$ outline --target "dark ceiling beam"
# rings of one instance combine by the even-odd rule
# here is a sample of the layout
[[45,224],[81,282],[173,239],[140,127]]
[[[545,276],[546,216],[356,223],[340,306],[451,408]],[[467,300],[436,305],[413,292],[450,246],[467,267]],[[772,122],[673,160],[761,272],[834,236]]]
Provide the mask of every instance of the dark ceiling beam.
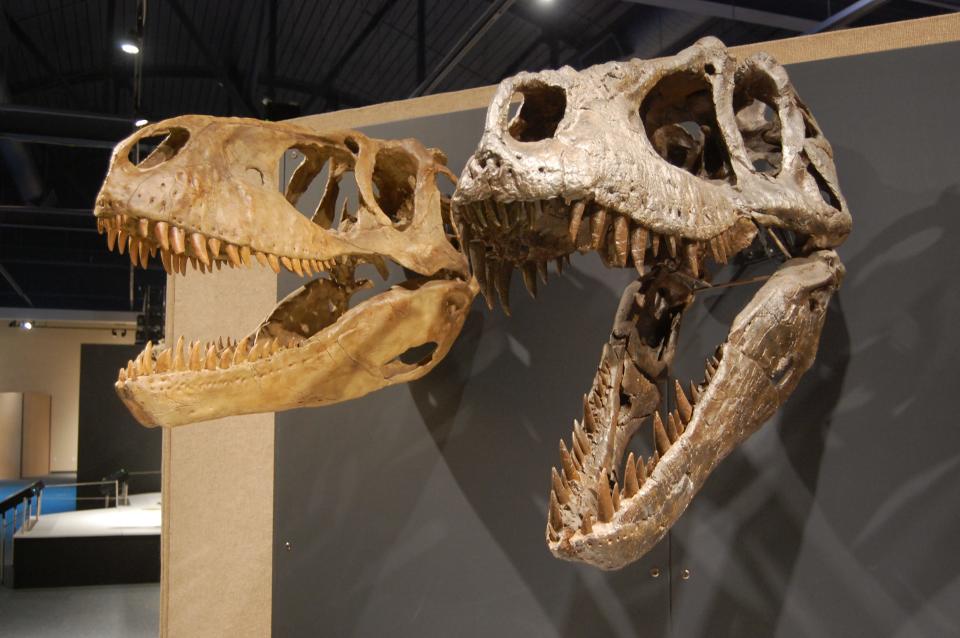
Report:
[[481,39],[492,26],[508,11],[516,0],[495,0],[480,17],[463,35],[437,65],[408,97],[415,97],[428,94],[435,90],[443,80]]
[[63,76],[47,57],[42,50],[29,36],[5,8],[1,8],[4,21],[9,31],[36,60],[50,77],[55,78],[58,84],[62,85],[69,98],[78,106],[84,104],[72,86],[65,80]]
[[939,0],[909,0],[914,4],[924,5],[955,12],[960,11],[960,5],[956,4],[956,3]]
[[310,97],[303,105],[302,112],[308,115],[317,100],[322,97],[328,102],[332,99],[328,96],[336,95],[332,85],[337,76],[349,60],[372,33],[392,7],[396,4],[396,0],[385,0],[379,9],[371,15],[365,26],[346,47],[341,55],[329,69],[318,85],[321,90]]
[[[264,65],[265,51],[264,40],[269,39],[270,25],[270,16],[266,13],[271,10],[265,2],[261,6],[256,37],[250,45],[253,46],[254,52],[251,65],[247,73],[247,80],[246,85],[252,101],[256,104],[257,98],[257,92],[262,74],[262,68]],[[151,77],[146,71],[144,77]],[[271,0],[274,5],[276,0]]]
[[108,115],[51,109],[9,104],[0,104],[0,138],[36,143],[75,146],[112,148],[116,143],[131,134],[135,129],[133,119]]
[[417,49],[416,72],[416,81],[419,85],[425,79],[426,73],[426,28],[425,24],[426,16],[426,0],[418,0],[417,5]]
[[34,303],[18,284],[16,280],[2,264],[0,264],[0,274],[19,297],[25,301],[29,307],[34,307]]
[[190,37],[206,59],[207,64],[216,69],[220,83],[228,92],[233,99],[247,115],[256,116],[260,115],[258,110],[251,100],[241,92],[225,61],[217,55],[207,44],[204,38],[192,21],[178,0],[165,0],[187,32]]
[[27,205],[0,205],[0,214],[9,215],[23,214],[32,215],[60,215],[78,217],[88,217],[92,220],[93,211],[89,208],[61,208],[45,206]]
[[756,24],[796,32],[805,32],[817,26],[817,21],[776,12],[752,9],[738,6],[734,3],[721,2],[704,0],[626,0],[635,4],[674,10],[710,17],[723,18],[740,22]]
[[823,21],[810,28],[806,33],[811,34],[823,32],[843,28],[874,11],[888,2],[890,0],[859,0],[851,5],[835,13]]
[[526,47],[506,68],[502,75],[505,78],[515,74],[523,69],[523,64],[534,51],[541,46],[547,44],[548,37],[544,32]]

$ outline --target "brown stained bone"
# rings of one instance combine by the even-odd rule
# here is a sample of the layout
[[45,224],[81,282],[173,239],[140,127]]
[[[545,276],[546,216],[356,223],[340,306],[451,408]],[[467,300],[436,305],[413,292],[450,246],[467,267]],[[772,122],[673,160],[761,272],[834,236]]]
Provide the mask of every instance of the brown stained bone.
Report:
[[[470,259],[484,292],[494,288],[477,263],[496,263],[498,268],[544,269],[547,261],[595,251],[607,267],[635,267],[639,277],[624,292],[579,422],[575,421],[570,443],[560,441],[561,459],[545,536],[553,554],[608,569],[620,568],[643,555],[669,530],[718,463],[771,416],[813,361],[829,299],[840,283],[844,270],[832,248],[845,241],[852,221],[839,188],[830,145],[792,87],[783,68],[763,53],[736,64],[720,41],[708,37],[671,58],[608,63],[577,72],[571,68],[517,75],[502,82],[488,111],[483,139],[463,172],[453,199],[453,220],[468,242]],[[714,269],[732,260],[755,240],[788,259],[735,319],[728,338],[704,364],[704,381],[685,387],[670,375],[683,315],[699,291],[709,288]],[[490,211],[523,209],[535,214],[514,224],[491,218]],[[626,455],[630,440],[643,430],[650,456]],[[518,93],[523,100],[518,113],[508,122],[510,102]]]
[[[440,172],[451,177],[442,154],[413,140],[375,140],[353,131],[321,134],[292,125],[234,118],[184,116],[147,126],[117,146],[95,207],[98,229],[107,236],[108,247],[129,248],[132,263],[146,267],[151,254],[158,254],[168,273],[186,274],[188,267],[207,273],[216,268],[283,267],[299,276],[321,275],[285,298],[258,328],[237,343],[185,344],[180,340],[173,348],[149,347],[119,373],[116,392],[143,425],[173,426],[231,415],[324,405],[359,397],[386,386],[416,379],[430,371],[446,354],[460,330],[477,289],[464,257],[451,243],[444,228],[443,201],[435,180]],[[370,263],[386,279],[388,259],[414,273],[412,278],[351,308],[351,296],[373,283],[354,277],[357,266]],[[325,166],[329,166],[326,191],[312,220],[301,215],[293,206]],[[338,184],[350,172],[356,181],[360,202],[352,215],[346,208],[334,229]],[[287,150],[296,150],[302,159],[284,192],[277,191],[279,161]],[[165,139],[138,165],[127,159],[132,147],[145,137],[166,135]],[[400,357],[410,349],[433,343],[435,349],[417,362]]]

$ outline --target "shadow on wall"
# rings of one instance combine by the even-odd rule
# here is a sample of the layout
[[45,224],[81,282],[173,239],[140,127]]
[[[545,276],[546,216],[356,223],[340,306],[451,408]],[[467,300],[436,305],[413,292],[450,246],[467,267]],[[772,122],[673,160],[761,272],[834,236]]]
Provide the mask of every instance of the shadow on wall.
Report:
[[[629,272],[606,272],[593,255],[574,259],[581,268],[565,270],[563,277],[553,275],[537,301],[531,302],[515,280],[512,292],[513,317],[506,317],[498,307],[492,314],[479,309],[472,312],[452,354],[427,377],[408,386],[423,419],[464,497],[532,593],[557,634],[563,636],[636,635],[653,628],[665,602],[662,588],[654,587],[644,560],[617,573],[557,560],[549,553],[544,539],[550,468],[559,464],[558,440],[570,438],[573,418],[581,418],[582,396],[589,387],[619,299],[619,291],[632,277]],[[593,265],[600,269],[603,280],[592,277]],[[612,276],[624,281],[610,284]]]
[[[956,362],[960,347],[955,318],[960,316],[960,291],[955,278],[960,269],[960,185],[943,192],[935,204],[906,215],[896,215],[872,237],[859,241],[855,216],[853,241],[841,250],[848,274],[838,296],[831,304],[816,362],[775,421],[720,465],[675,531],[678,560],[697,564],[698,579],[674,590],[675,635],[748,635],[793,636],[826,635],[957,635],[960,631],[957,603],[960,556],[930,550],[952,546],[960,527],[960,510],[951,506],[960,477],[960,433],[941,405],[959,388]],[[716,561],[703,560],[704,545],[715,544]],[[909,201],[909,194],[889,192],[889,201]],[[867,161],[847,151],[846,163]],[[856,210],[855,215],[869,216],[871,210]],[[876,227],[864,221],[861,226],[868,232]]]

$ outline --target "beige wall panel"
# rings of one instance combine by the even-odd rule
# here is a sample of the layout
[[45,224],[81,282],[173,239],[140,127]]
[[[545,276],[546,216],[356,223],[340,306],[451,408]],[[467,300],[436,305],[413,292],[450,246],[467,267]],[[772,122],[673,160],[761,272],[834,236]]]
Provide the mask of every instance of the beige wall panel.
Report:
[[0,480],[14,480],[20,478],[21,462],[20,455],[22,431],[22,394],[13,392],[0,393]]
[[[273,413],[230,418],[178,427],[164,432],[163,459],[163,495],[161,635],[178,638],[189,636],[269,636],[271,624],[272,539],[273,527]],[[212,340],[220,336],[241,337],[250,331],[271,311],[276,302],[276,277],[271,271],[255,267],[249,270],[223,270],[215,275],[168,278],[167,339]]]
[[51,395],[30,392],[23,395],[23,420],[21,462],[21,477],[37,477],[44,476],[50,473],[50,457]]
[[35,392],[51,396],[50,419],[50,472],[75,472],[77,468],[80,358],[81,343],[128,344],[133,342],[133,330],[124,338],[112,336],[110,330],[84,329],[38,328],[29,331],[4,326],[0,328],[0,392]]

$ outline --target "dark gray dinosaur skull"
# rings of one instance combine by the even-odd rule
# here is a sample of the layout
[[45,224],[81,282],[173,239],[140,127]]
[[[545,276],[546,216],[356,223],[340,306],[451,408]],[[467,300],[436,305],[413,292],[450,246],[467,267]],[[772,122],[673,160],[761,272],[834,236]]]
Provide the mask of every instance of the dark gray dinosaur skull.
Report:
[[[535,295],[537,275],[545,281],[547,261],[557,259],[559,268],[572,252],[597,251],[608,267],[636,267],[639,279],[625,290],[590,392],[585,396],[583,422],[575,422],[571,445],[560,442],[561,471],[553,471],[546,536],[553,554],[610,569],[623,566],[647,552],[676,521],[717,464],[770,417],[787,398],[814,359],[829,299],[842,280],[844,269],[832,248],[845,241],[852,221],[838,185],[831,147],[779,64],[763,53],[737,63],[719,40],[707,37],[672,58],[608,63],[578,72],[570,68],[518,75],[502,82],[488,111],[483,139],[463,172],[453,199],[453,218],[489,305],[495,292],[509,313],[509,284],[514,268],[520,269],[527,288]],[[773,244],[788,258],[733,321],[728,337],[706,364],[705,379],[685,391],[670,373],[682,316],[698,290],[708,286],[715,264],[725,264],[756,241]],[[629,441],[646,422],[652,425],[653,454],[646,460],[625,455]],[[511,103],[518,94],[523,101],[511,119]]]

